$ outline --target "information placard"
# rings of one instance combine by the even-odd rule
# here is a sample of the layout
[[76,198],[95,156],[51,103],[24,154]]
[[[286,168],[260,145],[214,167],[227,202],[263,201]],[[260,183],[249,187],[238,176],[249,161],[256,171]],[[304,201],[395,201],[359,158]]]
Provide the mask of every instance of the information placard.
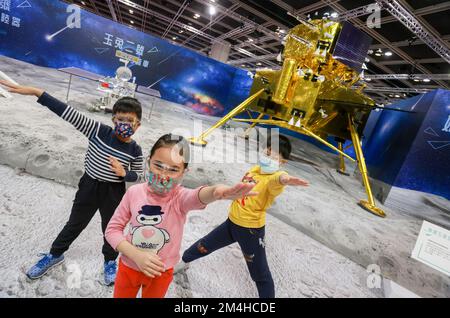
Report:
[[445,274],[450,276],[450,231],[434,224],[424,221],[414,249],[411,257]]

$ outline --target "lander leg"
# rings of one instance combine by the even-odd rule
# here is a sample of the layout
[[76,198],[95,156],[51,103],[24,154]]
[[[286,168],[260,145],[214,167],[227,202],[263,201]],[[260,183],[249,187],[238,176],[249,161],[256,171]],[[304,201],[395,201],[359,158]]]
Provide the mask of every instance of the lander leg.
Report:
[[[251,131],[257,124],[257,122],[255,122],[251,124],[250,127],[247,128],[242,137],[246,139],[249,139],[249,136]],[[261,120],[264,116],[264,115],[262,112],[257,118],[256,120]]]
[[[346,168],[345,164],[344,157],[340,152],[339,155],[339,161],[340,159],[339,167],[337,170],[337,172],[343,175],[348,176],[349,176],[349,173],[346,172]],[[342,152],[344,151],[343,147],[343,143],[342,142],[338,142],[338,149]]]
[[217,122],[211,127],[207,130],[202,133],[199,137],[195,137],[189,138],[190,143],[194,145],[201,146],[206,146],[208,142],[204,139],[209,135],[216,129],[220,127],[230,120],[230,119],[234,117],[240,113],[245,110],[245,108],[264,92],[264,89],[262,89],[256,93],[248,98],[229,113]]
[[365,161],[360,142],[359,137],[356,130],[353,118],[350,114],[348,114],[349,128],[351,133],[352,139],[353,144],[357,158],[359,169],[361,173],[365,189],[367,194],[368,200],[362,200],[358,203],[362,208],[378,216],[383,217],[387,217],[384,211],[376,206],[372,192],[368,176],[368,173]]

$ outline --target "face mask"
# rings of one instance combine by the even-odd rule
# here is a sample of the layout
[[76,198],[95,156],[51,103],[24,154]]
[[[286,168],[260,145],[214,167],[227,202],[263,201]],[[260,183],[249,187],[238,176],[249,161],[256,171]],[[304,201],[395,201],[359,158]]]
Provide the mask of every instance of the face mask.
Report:
[[272,174],[278,171],[280,167],[278,161],[274,160],[268,156],[266,155],[260,155],[258,163],[259,164],[261,168],[261,172],[265,174]]
[[115,133],[123,138],[127,138],[131,137],[134,133],[134,130],[131,124],[129,123],[122,123],[120,122],[115,125]]
[[181,183],[181,179],[176,179],[169,177],[162,177],[161,175],[153,173],[154,172],[146,172],[146,176],[148,185],[152,192],[159,194],[166,194],[170,192],[177,185]]

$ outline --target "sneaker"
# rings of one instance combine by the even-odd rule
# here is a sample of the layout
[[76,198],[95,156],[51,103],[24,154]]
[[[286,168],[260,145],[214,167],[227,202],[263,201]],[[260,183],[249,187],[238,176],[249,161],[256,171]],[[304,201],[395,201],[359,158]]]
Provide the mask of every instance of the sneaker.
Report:
[[104,277],[105,283],[108,287],[109,286],[113,285],[115,281],[117,268],[116,261],[112,260],[111,261],[105,262],[104,265]]
[[175,265],[173,274],[174,273],[175,274],[179,273],[184,272],[188,269],[189,269],[190,263],[185,263],[184,261],[180,261],[179,263]]
[[44,254],[39,254],[39,256],[43,256],[35,265],[31,267],[29,271],[26,273],[27,277],[34,280],[39,278],[46,274],[50,269],[60,264],[64,261],[64,255],[62,255],[58,257],[56,257],[49,253],[48,254],[42,253]]

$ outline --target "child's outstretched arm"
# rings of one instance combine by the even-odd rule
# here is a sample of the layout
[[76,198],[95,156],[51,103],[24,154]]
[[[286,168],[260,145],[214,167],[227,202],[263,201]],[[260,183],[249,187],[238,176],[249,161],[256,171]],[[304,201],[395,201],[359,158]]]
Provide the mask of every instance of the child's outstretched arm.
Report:
[[309,182],[300,178],[291,176],[287,174],[281,174],[279,180],[280,184],[284,185],[295,186],[309,186]]
[[99,123],[87,117],[70,106],[49,95],[41,89],[33,87],[21,86],[0,79],[0,84],[7,87],[9,92],[22,95],[35,96],[39,98],[37,102],[47,107],[56,114],[73,125],[78,130],[88,137],[91,138],[98,127]]
[[233,200],[241,198],[245,196],[255,196],[259,193],[251,191],[254,188],[255,184],[243,183],[238,183],[237,185],[231,186],[222,185],[208,186],[201,189],[199,193],[199,197],[200,201],[206,205],[218,200]]

